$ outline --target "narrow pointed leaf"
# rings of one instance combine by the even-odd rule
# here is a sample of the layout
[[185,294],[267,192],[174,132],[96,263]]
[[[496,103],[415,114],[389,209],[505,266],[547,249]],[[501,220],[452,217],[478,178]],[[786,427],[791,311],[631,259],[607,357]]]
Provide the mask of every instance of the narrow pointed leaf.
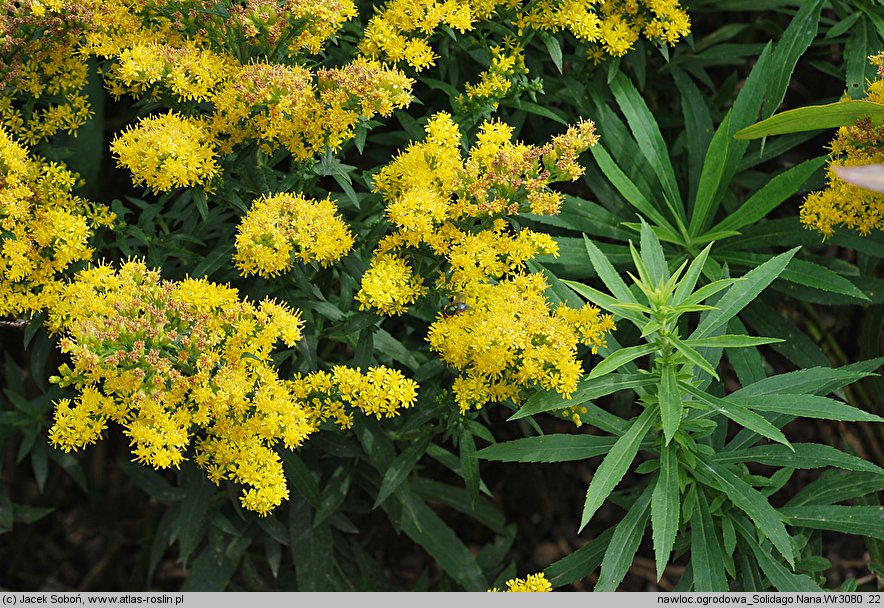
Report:
[[693,472],[706,483],[713,485],[726,494],[731,502],[750,517],[762,534],[770,540],[774,546],[785,558],[789,564],[794,566],[794,555],[790,537],[787,532],[780,516],[763,495],[722,465],[703,459],[701,465]]
[[526,401],[507,421],[512,421],[540,413],[557,410],[582,404],[588,401],[611,394],[618,391],[632,389],[655,384],[655,377],[649,374],[608,374],[601,377],[590,379],[586,377],[579,381],[576,389],[570,398],[565,399],[556,391],[548,391],[538,392]]
[[824,165],[828,157],[822,156],[804,162],[781,173],[774,177],[745,201],[732,213],[712,228],[709,232],[730,231],[737,230],[754,223],[765,217],[774,209],[791,196],[793,196],[810,177],[814,173]]
[[884,105],[865,100],[847,100],[827,104],[803,107],[782,112],[742,129],[734,134],[735,139],[753,139],[770,136],[814,130],[835,128],[852,125],[868,117],[876,125],[884,123]]
[[622,303],[637,303],[631,292],[616,270],[601,250],[588,238],[584,236],[584,242],[586,250],[595,269],[599,277],[611,293],[614,296]]
[[671,443],[661,450],[660,471],[653,493],[651,503],[651,516],[654,548],[658,581],[662,576],[674,544],[679,525],[680,497],[678,475],[677,444]]
[[657,418],[657,407],[650,407],[632,421],[630,428],[617,441],[596,471],[588,488],[579,530],[583,529],[622,479],[633,462],[642,442]]
[[780,275],[799,248],[796,247],[785,253],[778,255],[744,275],[742,281],[733,285],[721,298],[717,303],[718,309],[709,313],[700,323],[689,338],[702,338],[708,336],[731,319],[743,308],[753,300],[775,279]]
[[659,403],[663,430],[666,444],[669,445],[677,430],[681,421],[682,413],[682,404],[681,393],[677,383],[675,365],[666,365],[662,368],[659,392]]
[[615,592],[631,566],[644,534],[649,514],[649,510],[654,484],[649,484],[630,507],[626,515],[617,525],[603,559],[598,581],[593,591],[600,592]]
[[691,562],[696,565],[694,569],[694,585],[693,590],[699,592],[721,592],[728,591],[728,587],[725,569],[725,560],[718,533],[715,529],[704,492],[697,492],[697,504],[691,518]]
[[642,218],[641,223],[640,244],[641,256],[650,278],[650,287],[655,287],[660,283],[667,281],[669,278],[669,272],[665,256],[660,242],[649,225]]
[[719,204],[717,195],[722,183],[726,165],[726,160],[731,139],[730,122],[731,115],[729,112],[716,131],[711,141],[706,154],[700,178],[696,199],[694,204],[689,227],[689,232],[692,237],[699,235],[715,212]]
[[670,201],[676,212],[675,217],[685,221],[685,214],[675,174],[665,142],[660,132],[655,118],[628,77],[622,72],[618,72],[611,82],[611,90],[625,116],[642,153],[662,184],[664,197]]
[[657,347],[653,344],[646,344],[624,348],[616,351],[594,366],[587,378],[592,379],[614,371],[627,363],[656,351]]
[[608,453],[617,441],[617,437],[590,435],[552,434],[518,439],[492,445],[478,451],[477,455],[479,459],[503,462],[540,462],[549,463],[556,462],[577,461]]
[[765,465],[798,469],[811,469],[827,467],[836,467],[846,470],[852,471],[876,473],[884,477],[884,470],[875,464],[844,452],[827,445],[811,443],[793,443],[790,449],[782,445],[762,445],[744,449],[722,452],[716,455],[714,460],[719,463],[759,462]]
[[673,298],[673,304],[677,305],[682,303],[693,291],[705,265],[707,259],[713,243],[709,243],[691,262],[684,276],[675,291]]
[[763,573],[777,590],[783,592],[818,592],[822,591],[811,578],[806,575],[792,573],[776,559],[772,555],[768,543],[759,544],[752,529],[747,521],[735,521],[737,531],[744,541],[744,545],[749,547]]
[[884,418],[864,411],[837,400],[825,397],[812,395],[778,394],[753,397],[739,397],[739,403],[756,411],[781,413],[794,416],[816,418],[830,420],[851,421],[884,422]]
[[723,415],[749,430],[762,436],[787,446],[789,442],[780,430],[761,416],[736,403],[723,399],[715,397],[686,383],[679,383],[682,390],[695,397],[699,403]]
[[724,335],[692,340],[684,340],[683,343],[694,348],[742,348],[751,347],[780,342],[784,340],[776,338],[753,337],[742,335],[733,335],[728,334]]
[[798,507],[784,507],[780,509],[781,516],[787,519],[790,525],[808,528],[826,530],[869,537],[884,541],[884,507],[880,506],[813,505]]
[[718,376],[713,366],[697,351],[685,342],[680,340],[673,335],[669,337],[671,342],[681,354],[697,367],[705,371],[718,380]]
[[572,289],[588,301],[602,309],[628,320],[639,327],[644,326],[649,320],[640,312],[622,307],[622,303],[618,300],[593,288],[578,282],[567,280],[562,280],[563,283]]

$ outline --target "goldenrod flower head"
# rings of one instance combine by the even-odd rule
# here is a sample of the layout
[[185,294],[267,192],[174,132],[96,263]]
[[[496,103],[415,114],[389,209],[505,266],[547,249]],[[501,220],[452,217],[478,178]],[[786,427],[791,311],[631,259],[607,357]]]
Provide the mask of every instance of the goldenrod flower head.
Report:
[[[552,585],[546,578],[543,572],[535,574],[530,574],[524,579],[518,578],[506,580],[507,592],[552,592]],[[499,591],[496,587],[488,590],[494,592]]]
[[302,376],[298,374],[289,384],[293,393],[299,401],[304,402],[309,411],[311,420],[316,424],[331,420],[342,428],[351,428],[354,420],[353,409],[357,410],[368,416],[373,416],[377,419],[395,417],[402,410],[413,406],[417,399],[418,384],[407,378],[400,371],[382,366],[369,368],[364,372],[341,365],[332,366],[331,372],[319,371]]
[[323,266],[328,266],[340,259],[352,249],[354,237],[344,221],[338,214],[335,204],[328,198],[321,201],[305,198],[298,194],[277,194],[254,201],[248,213],[239,225],[236,240],[235,263],[245,276],[257,274],[266,278],[286,272],[291,268],[294,260],[305,262],[317,261]]
[[79,177],[58,163],[48,163],[28,155],[25,148],[0,129],[0,316],[35,313],[55,304],[66,272],[73,264],[91,259],[93,251],[88,242],[96,228],[109,225],[115,217],[108,210],[72,194]]
[[141,261],[125,262],[118,271],[104,265],[79,272],[50,313],[50,326],[61,332],[61,349],[71,357],[72,367],[64,365],[53,381],[63,386],[72,385],[81,393],[75,401],[63,400],[58,403],[49,441],[64,451],[77,450],[96,441],[110,420],[120,424],[131,441],[134,460],[157,468],[178,467],[196,436],[194,458],[216,484],[225,479],[244,485],[243,507],[265,514],[289,495],[280,461],[272,448],[279,443],[293,449],[316,430],[308,410],[297,402],[288,385],[278,378],[270,356],[277,341],[292,346],[302,335],[299,314],[269,299],[256,305],[240,298],[236,289],[195,278],[175,283],[161,280],[158,273],[147,269]]
[[246,0],[230,8],[230,14],[241,35],[248,43],[259,46],[263,52],[270,54],[278,50],[279,44],[286,44],[291,53],[296,54],[305,50],[314,54],[319,52],[328,38],[333,34],[347,21],[356,16],[357,12],[354,3],[349,0],[287,0],[283,2],[276,0]]
[[305,161],[328,148],[335,149],[354,136],[354,128],[359,122],[376,114],[388,115],[395,108],[405,107],[411,100],[411,81],[399,72],[372,61],[358,59],[347,66],[314,73],[303,67],[264,63],[245,65],[221,87],[213,99],[216,111],[212,119],[213,128],[222,140],[222,150],[230,151],[234,145],[245,142],[255,142],[268,154],[282,147],[288,149],[296,160]]
[[[853,185],[839,178],[832,167],[840,167],[884,163],[884,128],[874,126],[870,120],[864,120],[852,126],[841,127],[830,145],[831,149],[827,174],[827,187],[823,190],[811,193],[802,204],[800,215],[803,224],[822,233],[825,237],[832,236],[837,226],[855,230],[864,237],[875,230],[884,230],[884,194]],[[884,103],[884,77],[879,72],[879,78],[869,86],[868,100],[879,104]],[[872,63],[881,69],[884,64],[884,52],[871,58]]]
[[576,357],[578,343],[589,344],[595,349],[604,344],[604,335],[614,328],[612,317],[589,305],[577,311],[563,306],[553,310],[544,294],[547,284],[541,274],[522,274],[493,283],[476,283],[469,285],[460,295],[465,305],[465,310],[449,316],[440,316],[430,327],[427,338],[433,351],[438,352],[445,363],[462,373],[454,385],[455,398],[463,412],[508,397],[519,403],[526,389],[537,387],[556,391],[567,397],[575,390],[582,369]]
[[367,56],[383,58],[393,62],[406,62],[419,71],[434,64],[436,56],[424,39],[442,25],[464,32],[472,29],[474,19],[471,2],[450,0],[391,0],[384,5],[365,27],[360,49]]
[[[405,62],[418,71],[434,64],[437,57],[427,41],[442,25],[463,31],[471,30],[477,23],[488,21],[494,16],[498,21],[507,22],[522,36],[527,29],[554,32],[568,31],[580,42],[589,44],[601,54],[619,57],[627,53],[641,36],[656,42],[674,44],[690,32],[690,19],[677,0],[541,0],[525,3],[508,0],[465,0],[460,2],[427,0],[389,0],[366,25],[360,49],[364,54],[396,62]],[[505,70],[491,68],[469,92],[479,97],[505,94]]]
[[167,43],[148,41],[138,43],[121,51],[117,61],[105,77],[107,85],[112,93],[118,97],[124,92],[136,97],[169,98],[179,101],[208,101],[223,81],[227,79],[239,65],[232,56],[197,47],[192,41],[177,47]]
[[174,112],[143,118],[118,135],[112,143],[111,148],[119,165],[130,170],[136,185],[143,183],[155,191],[167,191],[177,188],[200,186],[209,189],[212,181],[220,172],[216,156],[214,138],[202,121],[184,116]]
[[403,314],[408,306],[413,304],[426,293],[422,278],[414,274],[410,265],[400,256],[389,254],[372,257],[370,268],[362,275],[361,286],[356,298],[360,305],[360,310],[373,309],[384,315],[390,316]]

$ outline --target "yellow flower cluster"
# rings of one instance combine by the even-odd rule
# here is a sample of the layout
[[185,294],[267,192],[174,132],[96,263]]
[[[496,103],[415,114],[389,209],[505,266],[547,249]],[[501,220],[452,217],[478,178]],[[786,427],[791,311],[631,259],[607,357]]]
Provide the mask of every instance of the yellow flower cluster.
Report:
[[319,52],[327,40],[332,35],[347,21],[356,16],[356,8],[351,0],[288,0],[284,2],[277,0],[245,0],[245,2],[234,3],[229,11],[236,29],[233,34],[240,34],[243,39],[260,49],[263,55],[271,55],[278,51],[280,43],[287,45],[289,52],[296,54],[305,50],[315,54]]
[[213,179],[218,176],[220,171],[216,156],[214,137],[201,120],[171,112],[144,118],[118,135],[112,143],[111,149],[120,165],[130,170],[136,185],[143,183],[155,191],[167,191],[177,187],[203,186],[209,191]]
[[354,237],[344,221],[338,214],[335,204],[329,199],[318,201],[295,194],[277,194],[256,200],[238,227],[235,260],[237,266],[245,276],[256,274],[265,277],[271,277],[288,271],[292,266],[294,259],[304,262],[318,261],[322,266],[328,266],[347,254],[353,246]]
[[150,41],[137,43],[120,51],[117,61],[105,76],[105,82],[111,94],[118,98],[125,94],[152,99],[172,98],[178,101],[209,101],[221,83],[231,75],[239,64],[229,55],[217,53],[210,49],[200,48],[191,41],[186,41],[180,46]]
[[[552,592],[552,585],[546,578],[543,572],[535,574],[530,574],[524,579],[518,578],[506,580],[507,592]],[[501,591],[497,588],[493,588],[488,591],[495,592]]]
[[462,33],[473,28],[473,24],[477,17],[474,12],[476,3],[495,7],[495,0],[481,2],[450,0],[389,0],[369,21],[365,28],[360,46],[361,52],[372,57],[382,58],[394,62],[406,62],[417,70],[421,70],[434,64],[437,57],[425,39],[439,27],[446,26]]
[[389,0],[369,22],[359,47],[364,54],[397,62],[405,62],[418,71],[433,65],[437,57],[428,42],[430,36],[444,26],[462,33],[495,16],[498,23],[507,23],[521,36],[525,31],[570,32],[577,41],[590,44],[590,55],[601,53],[619,57],[627,53],[641,36],[653,41],[674,44],[690,32],[690,19],[677,0],[542,0],[525,4],[514,0],[471,0],[463,2],[427,0]]
[[25,0],[18,2],[0,2],[0,125],[22,143],[32,146],[59,133],[73,133],[91,117],[92,111],[84,91],[88,75],[88,65],[85,58],[76,53],[78,36],[88,15],[88,8],[68,0],[39,1],[35,0]]
[[0,316],[24,314],[28,315],[45,309],[56,302],[64,273],[72,264],[91,259],[93,251],[89,245],[89,239],[97,227],[110,224],[114,217],[109,211],[71,193],[79,178],[58,163],[48,163],[29,156],[25,148],[13,140],[4,130],[0,128]]
[[584,120],[542,147],[512,142],[513,127],[500,122],[487,121],[480,126],[477,139],[465,159],[461,153],[459,128],[448,114],[443,112],[432,116],[427,125],[425,141],[411,144],[376,175],[374,186],[385,197],[388,218],[398,231],[380,244],[383,251],[426,243],[438,254],[445,255],[462,234],[458,226],[473,219],[493,219],[525,212],[540,214],[558,214],[563,196],[548,186],[557,181],[577,179],[584,172],[576,158],[598,140],[592,121]]
[[606,54],[617,57],[626,54],[641,36],[652,41],[674,44],[690,32],[690,19],[677,0],[609,0],[601,3],[590,0],[540,0],[519,16],[519,27],[552,32],[569,31],[577,40],[592,44],[590,54]]
[[377,419],[393,417],[399,414],[401,409],[408,408],[416,404],[418,387],[417,383],[404,377],[400,371],[381,366],[369,368],[365,374],[351,368],[339,365],[332,367],[331,372],[317,371],[303,376],[298,374],[290,383],[293,395],[308,409],[311,422],[317,424],[331,420],[343,428],[352,428],[353,414],[345,408],[346,404],[368,416],[373,416]]
[[[30,0],[0,9],[0,38],[11,51],[0,62],[0,124],[29,146],[62,131],[74,133],[92,114],[84,90],[90,56],[106,62],[101,71],[110,94],[154,101],[181,112],[161,119],[144,118],[118,139],[118,159],[134,173],[136,181],[159,191],[180,187],[205,186],[217,170],[218,160],[238,145],[254,143],[269,154],[285,146],[297,161],[305,161],[327,149],[336,149],[354,136],[356,125],[377,115],[386,116],[410,103],[412,80],[397,70],[362,56],[343,66],[329,69],[309,69],[300,62],[303,52],[318,53],[330,36],[357,13],[352,0],[244,0],[184,0],[172,3],[166,0],[54,1],[50,4]],[[176,139],[168,129],[180,126],[185,130]],[[35,20],[33,10],[46,14]],[[167,139],[174,149],[164,148]]]
[[417,302],[426,292],[422,277],[415,274],[407,261],[398,255],[384,253],[374,257],[368,270],[362,276],[361,288],[355,298],[360,304],[360,310],[374,309],[384,315],[399,315],[404,313],[409,306]]
[[502,98],[527,75],[528,71],[525,65],[523,49],[518,46],[513,40],[509,39],[502,46],[494,46],[490,48],[492,59],[490,67],[479,75],[478,82],[465,84],[465,94],[458,95],[456,99],[460,112],[468,112],[472,109],[487,104],[496,110]]
[[354,128],[359,122],[375,115],[389,116],[394,109],[407,106],[410,102],[412,81],[396,70],[388,68],[377,62],[360,58],[343,67],[312,72],[304,67],[265,63],[255,63],[240,67],[219,89],[212,99],[216,111],[209,120],[224,153],[229,153],[236,144],[255,141],[268,154],[284,146],[298,162],[306,160],[327,148],[335,149],[354,136]]
[[391,416],[415,402],[417,385],[392,369],[376,368],[364,373],[342,367],[286,381],[279,378],[270,355],[278,341],[292,347],[301,337],[302,322],[298,313],[269,299],[256,304],[240,298],[236,289],[202,280],[164,281],[140,261],[125,262],[118,271],[104,265],[81,271],[65,289],[59,304],[50,311],[49,326],[62,334],[61,349],[71,357],[72,367],[64,364],[53,381],[62,386],[72,385],[80,392],[77,400],[62,399],[57,403],[50,441],[64,451],[77,450],[97,441],[110,420],[121,425],[131,442],[134,460],[159,468],[177,467],[192,449],[193,458],[215,484],[225,480],[244,486],[242,506],[265,515],[290,495],[280,460],[274,449],[279,444],[291,449],[301,445],[329,416],[349,425],[353,418],[342,411],[342,401],[370,415]]
[[[822,233],[826,237],[833,235],[835,228],[840,226],[855,230],[861,235],[866,236],[874,230],[884,230],[884,194],[854,185],[840,179],[832,168],[839,167],[884,163],[884,128],[874,126],[870,120],[864,120],[852,126],[841,127],[832,142],[827,175],[828,186],[823,190],[811,193],[802,204],[800,215],[803,224]],[[884,53],[872,57],[872,62],[879,67],[879,78],[869,86],[868,100],[880,104],[884,102]]]
[[462,411],[481,407],[487,403],[511,399],[517,403],[521,402],[526,389],[540,388],[554,390],[567,397],[575,390],[582,371],[577,355],[577,343],[591,345],[594,353],[604,342],[604,335],[615,327],[611,315],[602,315],[597,308],[587,305],[578,310],[563,305],[552,311],[544,292],[548,286],[541,274],[519,274],[493,283],[473,283],[459,296],[466,307],[455,314],[441,317],[431,325],[427,336],[431,349],[439,353],[442,360],[462,374],[455,380],[453,388],[456,400]]
[[[512,142],[512,127],[496,121],[483,124],[465,159],[460,150],[461,131],[444,112],[429,119],[424,142],[414,143],[377,174],[374,186],[385,198],[387,216],[396,231],[380,240],[357,297],[362,309],[372,308],[385,315],[401,314],[427,292],[422,275],[438,272],[437,289],[457,301],[454,314],[443,314],[431,325],[427,336],[431,349],[460,374],[454,384],[455,397],[462,411],[505,399],[520,402],[529,391],[540,387],[568,395],[574,391],[582,369],[576,355],[580,342],[595,349],[604,344],[604,335],[615,327],[611,317],[588,305],[579,310],[563,307],[552,310],[544,292],[548,287],[542,275],[525,273],[525,262],[539,255],[557,255],[558,249],[552,237],[525,229],[514,232],[505,217],[525,212],[547,214],[559,212],[562,195],[550,189],[551,182],[576,178],[583,172],[576,157],[598,140],[592,123],[587,120],[539,147]],[[434,260],[428,269],[418,266],[428,259]]]

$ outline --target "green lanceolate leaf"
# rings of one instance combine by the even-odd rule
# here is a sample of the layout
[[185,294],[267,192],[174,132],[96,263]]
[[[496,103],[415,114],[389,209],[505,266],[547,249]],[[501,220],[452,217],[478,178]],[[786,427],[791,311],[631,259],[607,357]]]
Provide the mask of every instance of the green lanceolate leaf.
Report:
[[684,340],[683,344],[687,345],[694,348],[745,348],[774,343],[783,342],[782,339],[775,338],[753,337],[742,335],[735,335],[728,334],[713,337],[690,340]]
[[691,262],[684,276],[679,283],[673,296],[673,305],[680,305],[693,291],[705,265],[709,253],[712,247],[712,243],[709,243]]
[[649,484],[630,507],[626,515],[616,527],[610,543],[603,558],[599,578],[594,591],[601,592],[612,592],[616,590],[628,571],[638,549],[646,527],[649,514],[649,508],[655,483]]
[[655,377],[649,374],[626,374],[614,373],[591,379],[587,377],[578,382],[577,388],[570,398],[565,399],[555,390],[538,392],[526,401],[507,421],[513,421],[540,413],[557,410],[582,404],[588,401],[614,393],[618,391],[639,388],[655,384]]
[[518,439],[492,445],[478,451],[477,455],[479,459],[505,462],[561,462],[581,460],[608,453],[617,441],[617,437],[590,435],[552,434]]
[[657,347],[653,344],[646,344],[625,348],[616,351],[594,366],[588,376],[589,379],[597,378],[611,372],[632,361],[656,351]]
[[479,591],[487,589],[487,583],[483,574],[469,550],[452,529],[421,500],[410,493],[405,493],[402,497],[403,503],[402,530],[410,538],[426,550],[452,578],[465,589],[471,591]]
[[649,225],[642,218],[640,238],[641,257],[649,275],[650,283],[649,287],[655,287],[660,283],[666,282],[669,278],[669,272],[665,256],[660,242]]
[[[872,372],[855,368],[854,365],[839,368],[823,367],[815,367],[768,377],[731,393],[729,397],[735,399],[739,397],[768,395],[780,393],[824,395],[848,385],[863,378],[870,376]],[[881,365],[882,360],[878,360],[871,363],[876,367]]]
[[825,164],[827,157],[821,156],[804,162],[781,173],[774,177],[745,201],[732,213],[712,228],[709,232],[721,232],[737,230],[754,223],[763,218],[784,201],[796,193],[809,177]]
[[425,437],[417,442],[396,457],[392,464],[385,473],[374,506],[375,509],[382,503],[394,492],[399,488],[420,459],[424,454],[429,443],[431,437]]
[[660,385],[658,397],[664,435],[666,444],[669,445],[677,430],[681,421],[682,413],[682,405],[681,392],[678,386],[676,375],[676,366],[671,364],[662,366]]
[[803,487],[786,503],[786,507],[797,507],[807,505],[823,505],[847,501],[884,490],[884,475],[877,473],[869,473],[834,471],[828,471],[821,474],[820,478]]
[[671,443],[661,450],[660,463],[660,472],[655,485],[651,502],[651,516],[656,566],[658,581],[662,576],[674,544],[679,525],[680,497],[678,478],[678,471],[677,444]]
[[622,303],[637,303],[637,302],[628,287],[604,254],[591,240],[584,236],[584,242],[586,250],[595,269],[599,277],[611,293]]
[[686,342],[680,340],[672,334],[669,339],[678,352],[696,366],[705,371],[718,380],[718,376],[713,366],[697,351]]
[[686,392],[696,398],[701,405],[723,415],[749,430],[762,436],[787,446],[791,445],[779,429],[761,416],[736,403],[713,396],[687,383],[679,383],[680,387]]
[[[812,395],[780,394],[748,397],[743,396],[739,397],[739,403],[756,411],[769,412],[775,412],[800,417],[816,418],[830,420],[851,421],[884,422],[883,418],[830,398]],[[727,400],[735,399],[732,394]]]
[[790,537],[786,530],[781,517],[764,496],[725,467],[714,462],[700,458],[701,466],[694,470],[695,475],[704,483],[716,487],[727,495],[728,499],[751,518],[760,532],[772,542],[774,546],[790,564],[794,566],[794,555]]
[[799,248],[794,248],[788,252],[778,255],[744,275],[739,283],[734,284],[721,298],[717,303],[717,310],[713,311],[702,320],[690,337],[694,339],[707,337],[731,319],[743,308],[753,300],[775,279],[780,275]]
[[704,492],[700,491],[697,495],[697,502],[691,518],[691,562],[693,566],[694,578],[694,591],[701,592],[719,592],[728,591],[728,587],[725,569],[725,559],[721,544],[710,513],[708,504]]
[[808,575],[795,574],[791,572],[772,556],[768,543],[759,544],[749,523],[739,517],[735,522],[735,526],[738,533],[742,538],[745,546],[749,547],[763,573],[777,590],[783,592],[817,592],[822,591]]
[[544,570],[546,577],[555,588],[572,583],[585,577],[595,570],[601,563],[606,550],[610,545],[615,530],[613,527],[606,530],[596,538],[572,553],[555,562]]
[[588,488],[579,530],[582,530],[621,480],[631,465],[637,453],[642,442],[657,418],[657,408],[652,406],[647,409],[633,421],[629,429],[617,441],[598,468]]
[[730,114],[729,112],[715,133],[707,151],[700,178],[697,195],[693,208],[689,228],[689,232],[692,237],[698,236],[705,227],[707,222],[714,214],[719,204],[717,194],[722,184],[725,168],[725,164],[731,139],[730,134]]
[[628,77],[623,72],[619,72],[611,82],[611,90],[625,116],[642,153],[662,184],[664,195],[674,207],[677,215],[682,222],[686,221],[685,213],[673,167],[664,141],[653,115]]
[[875,464],[841,451],[828,445],[809,443],[793,443],[790,449],[782,445],[762,445],[745,449],[722,452],[716,455],[714,460],[722,464],[747,462],[758,462],[766,465],[799,469],[812,469],[826,467],[837,467],[845,470],[875,473],[884,476],[884,470]]
[[815,130],[835,128],[852,125],[864,119],[871,119],[874,125],[884,124],[884,105],[864,100],[846,100],[834,103],[793,109],[777,114],[743,129],[733,135],[738,139],[753,139],[775,135]]
[[790,525],[815,529],[827,530],[875,538],[884,541],[884,507],[879,506],[813,505],[797,507],[784,507],[779,510],[782,517],[786,518]]
[[641,190],[636,186],[616,163],[601,144],[595,144],[590,151],[603,173],[611,182],[624,199],[644,216],[661,228],[669,235],[669,239],[675,242],[680,242],[679,235],[662,213],[656,209],[652,203],[645,197]]

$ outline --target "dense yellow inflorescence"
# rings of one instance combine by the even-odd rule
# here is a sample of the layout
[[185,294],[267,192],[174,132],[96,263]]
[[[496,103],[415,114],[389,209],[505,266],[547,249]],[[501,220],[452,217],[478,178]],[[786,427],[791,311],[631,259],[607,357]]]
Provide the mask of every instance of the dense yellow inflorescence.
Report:
[[110,225],[115,217],[106,209],[72,194],[79,178],[59,163],[48,163],[31,156],[24,147],[14,141],[4,130],[0,128],[0,317],[10,315],[29,315],[55,305],[67,270],[74,264],[91,259],[93,252],[88,241],[97,227]]
[[202,121],[170,112],[164,114],[143,118],[118,135],[111,144],[111,149],[119,165],[131,171],[134,185],[144,184],[156,191],[166,191],[176,188],[202,186],[207,190],[211,190],[211,183],[221,172],[216,158],[215,139]]
[[588,53],[593,57],[605,55],[619,57],[631,50],[640,37],[659,43],[674,44],[690,32],[690,19],[677,0],[542,0],[530,3],[501,0],[438,1],[434,0],[389,0],[368,22],[359,49],[367,55],[407,64],[419,71],[433,65],[438,57],[428,42],[429,37],[444,26],[462,33],[472,30],[493,17],[496,23],[509,24],[520,36],[528,31],[560,32],[567,31],[578,41],[589,45]]
[[158,468],[177,467],[192,449],[194,460],[215,484],[225,480],[244,486],[241,502],[245,508],[265,515],[290,495],[276,447],[296,448],[318,429],[319,422],[331,418],[343,426],[352,425],[352,415],[342,408],[344,403],[371,416],[393,416],[416,401],[417,385],[394,370],[375,368],[364,373],[341,366],[306,377],[326,379],[312,384],[300,376],[288,381],[279,378],[270,356],[277,342],[292,347],[301,337],[303,324],[298,313],[270,299],[255,303],[240,298],[236,289],[202,280],[165,281],[141,262],[131,261],[117,270],[105,265],[81,271],[64,290],[58,304],[50,312],[49,326],[61,334],[61,349],[71,357],[71,366],[63,365],[53,382],[78,389],[77,399],[58,401],[49,440],[63,451],[77,450],[97,441],[110,421],[120,424],[130,440],[135,461]]
[[361,56],[340,67],[308,68],[305,54],[318,54],[331,36],[357,13],[351,0],[246,0],[242,3],[231,0],[98,0],[41,2],[26,0],[0,10],[0,40],[4,41],[0,73],[0,124],[29,147],[61,132],[73,134],[92,116],[85,90],[90,61],[96,61],[110,94],[148,100],[173,111],[164,115],[141,118],[117,136],[114,151],[121,166],[131,169],[135,181],[159,192],[188,187],[208,188],[223,157],[241,146],[255,145],[270,155],[285,147],[296,161],[306,161],[353,138],[357,125],[410,104],[412,81],[397,69]]
[[[866,236],[874,230],[884,230],[884,193],[875,192],[846,182],[836,175],[833,167],[855,166],[884,163],[884,127],[874,126],[870,120],[864,120],[852,126],[841,127],[831,143],[831,152],[827,174],[827,187],[823,190],[811,193],[805,200],[801,208],[800,217],[804,225],[820,232],[826,237],[834,235],[835,228],[840,227],[855,230],[861,235]],[[879,79],[869,85],[868,100],[884,105],[884,53],[871,58],[873,63],[878,66]]]
[[[506,580],[507,592],[552,592],[552,585],[546,578],[543,572],[535,574],[530,574],[524,579],[518,578]],[[497,588],[493,588],[488,591],[495,592],[501,591]]]
[[[614,328],[612,317],[589,305],[579,310],[561,306],[553,309],[544,292],[548,286],[541,274],[526,274],[526,262],[540,255],[558,255],[557,243],[548,235],[525,229],[514,231],[505,218],[521,213],[554,214],[561,208],[562,195],[549,187],[552,182],[577,179],[583,172],[577,157],[598,140],[590,120],[574,126],[541,147],[512,142],[513,128],[500,122],[484,122],[466,157],[461,152],[459,127],[443,112],[432,117],[426,127],[426,140],[412,144],[377,174],[374,186],[385,199],[387,216],[395,231],[380,240],[357,296],[360,305],[386,315],[398,315],[429,293],[424,278],[435,274],[435,290],[457,302],[454,314],[441,314],[430,327],[427,338],[431,349],[459,374],[452,388],[461,411],[508,399],[518,403],[539,387],[568,395],[572,393],[582,372],[578,357],[578,344],[590,346],[594,352],[604,344],[604,336]],[[429,267],[424,260],[435,260]]]
[[235,260],[237,266],[245,276],[256,274],[265,277],[270,277],[289,271],[295,260],[305,263],[315,261],[324,266],[334,263],[350,251],[354,243],[354,237],[344,221],[338,214],[335,204],[329,199],[319,201],[305,198],[296,194],[280,194],[256,199],[238,227]]

